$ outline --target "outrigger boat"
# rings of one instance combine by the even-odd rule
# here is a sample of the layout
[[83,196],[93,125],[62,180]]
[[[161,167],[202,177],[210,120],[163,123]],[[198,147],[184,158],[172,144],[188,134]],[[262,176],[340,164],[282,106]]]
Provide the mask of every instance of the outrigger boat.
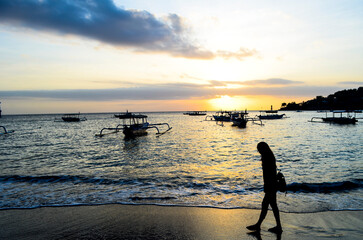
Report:
[[241,128],[245,128],[248,121],[247,116],[248,115],[247,111],[243,112],[240,112],[242,113],[232,115],[231,119],[233,123],[232,126],[237,126]]
[[7,130],[4,126],[0,126],[0,129],[2,129],[2,131],[0,131],[0,135],[4,135],[7,134],[15,132],[12,130],[7,131]]
[[278,114],[278,112],[277,110],[273,110],[272,104],[271,106],[271,110],[261,111],[260,110],[260,115],[255,116],[262,120],[266,120],[277,119],[287,118],[288,117],[284,114]]
[[[327,123],[344,124],[354,124],[359,121],[356,119],[363,119],[361,118],[356,118],[356,114],[358,111],[338,110],[334,110],[336,111],[331,111],[332,115],[333,116],[328,116],[328,112],[326,112],[326,116],[324,117],[314,117],[309,121],[312,122],[323,122]],[[342,115],[345,114],[345,116]]]
[[[212,120],[216,121],[227,122],[231,122],[232,120],[232,115],[233,115],[232,111],[221,111],[223,110],[216,112],[216,114],[211,116],[214,118],[209,120]],[[207,120],[207,117],[206,118]]]
[[192,116],[199,116],[208,114],[205,112],[207,111],[189,111],[182,114]]
[[[217,114],[210,116],[206,116],[205,120],[208,121],[213,121],[220,122],[222,123],[221,125],[223,126],[223,122],[233,122],[231,126],[237,126],[241,128],[245,128],[247,124],[248,121],[252,121],[255,124],[263,125],[261,120],[257,118],[250,118],[246,116],[249,114],[246,109],[245,111],[233,111],[235,112],[229,111],[219,111],[215,113]],[[260,123],[255,123],[258,122]]]
[[[146,115],[138,114],[134,114],[127,111],[126,113],[121,114],[117,114],[117,118],[122,119],[122,123],[117,125],[116,128],[103,128],[100,132],[100,133],[95,135],[101,137],[108,134],[117,133],[121,131],[121,129],[126,138],[132,138],[138,136],[146,135],[147,133],[146,129],[154,128],[158,131],[157,132],[156,134],[161,135],[167,132],[172,129],[169,125],[168,123],[161,123],[151,124],[147,121],[147,117]],[[159,128],[156,126],[167,126],[167,130],[163,131],[165,132],[160,132]],[[105,133],[104,132],[104,131],[110,131]]]
[[70,114],[65,114],[60,118],[62,119],[55,119],[55,121],[73,122],[87,121],[86,117],[80,117],[80,113],[68,113]]
[[[232,114],[231,119],[233,123],[232,126],[237,126],[240,128],[245,128],[247,124],[248,121],[252,121],[254,124],[258,124],[262,126],[263,125],[261,120],[257,118],[249,118],[247,117],[248,113],[246,109],[244,112],[236,112]],[[255,123],[255,122],[259,122],[260,123]]]

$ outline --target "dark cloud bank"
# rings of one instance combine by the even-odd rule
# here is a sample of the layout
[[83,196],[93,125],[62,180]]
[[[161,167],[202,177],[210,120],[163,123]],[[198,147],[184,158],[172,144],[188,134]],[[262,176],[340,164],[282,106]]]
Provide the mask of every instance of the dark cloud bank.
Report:
[[[77,101],[106,101],[129,100],[179,100],[195,98],[204,99],[213,98],[222,95],[236,96],[267,95],[279,97],[291,96],[300,97],[314,97],[318,95],[328,95],[342,89],[337,87],[315,86],[300,86],[299,82],[281,79],[267,79],[269,80],[249,81],[251,86],[231,89],[225,88],[214,88],[217,86],[226,86],[219,81],[210,81],[210,83],[201,85],[197,84],[190,84],[178,83],[145,85],[138,87],[134,87],[107,89],[90,89],[68,90],[38,90],[16,91],[0,91],[0,98],[6,99],[42,98],[47,99]],[[262,84],[266,84],[266,81],[272,85],[268,87],[258,85]],[[279,84],[273,87],[273,83]]]
[[196,43],[188,36],[186,27],[183,24],[181,17],[175,14],[170,14],[163,19],[158,19],[152,14],[146,11],[128,10],[117,7],[112,0],[0,0],[0,22],[14,26],[27,28],[40,31],[53,32],[59,34],[66,34],[84,37],[97,40],[115,46],[132,47],[141,52],[161,52],[168,53],[174,56],[180,57],[204,59],[212,59],[218,56],[225,58],[235,58],[241,60],[246,57],[250,57],[256,55],[258,51],[242,48],[235,52],[223,51],[218,51],[215,53],[203,48]]

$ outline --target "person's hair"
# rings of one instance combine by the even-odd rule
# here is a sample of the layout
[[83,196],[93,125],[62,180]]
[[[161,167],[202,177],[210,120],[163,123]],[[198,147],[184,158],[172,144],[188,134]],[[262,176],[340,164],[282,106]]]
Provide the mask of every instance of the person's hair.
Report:
[[262,157],[262,161],[269,159],[274,159],[272,160],[276,161],[273,153],[269,146],[266,142],[260,142],[259,144],[258,142],[257,148]]

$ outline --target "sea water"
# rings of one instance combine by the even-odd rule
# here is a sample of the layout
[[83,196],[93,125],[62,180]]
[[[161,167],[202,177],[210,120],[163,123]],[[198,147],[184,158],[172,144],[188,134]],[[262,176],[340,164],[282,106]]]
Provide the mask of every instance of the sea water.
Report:
[[[16,132],[0,136],[0,209],[19,208],[31,208],[43,206],[93,205],[100,204],[146,204],[192,206],[205,206],[223,208],[259,208],[264,194],[260,156],[256,148],[257,142],[264,141],[269,144],[277,159],[277,166],[286,177],[288,192],[278,194],[278,205],[283,212],[312,212],[332,210],[363,209],[363,140],[363,122],[352,125],[341,125],[307,122],[314,116],[324,116],[324,114],[312,112],[284,112],[290,118],[264,121],[262,126],[248,122],[247,127],[243,129],[231,126],[231,122],[222,124],[211,121],[204,121],[205,116],[188,116],[178,112],[156,113],[145,113],[150,123],[169,123],[172,130],[158,137],[155,129],[148,129],[149,135],[125,140],[121,132],[101,137],[95,137],[103,127],[115,127],[121,122],[112,113],[92,114],[84,114],[88,121],[72,123],[53,121],[58,115],[5,115],[0,120],[0,125]],[[250,112],[249,116],[254,117],[259,112]]]

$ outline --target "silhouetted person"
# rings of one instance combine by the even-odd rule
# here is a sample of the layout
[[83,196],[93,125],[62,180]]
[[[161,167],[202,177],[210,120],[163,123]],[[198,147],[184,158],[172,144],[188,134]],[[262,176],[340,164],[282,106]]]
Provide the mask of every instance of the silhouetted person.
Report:
[[267,214],[269,204],[271,206],[277,224],[278,225],[274,227],[267,230],[278,234],[282,234],[282,228],[280,220],[279,211],[277,206],[276,195],[277,191],[276,164],[276,160],[273,153],[267,143],[261,142],[257,144],[257,149],[261,155],[262,167],[263,171],[264,189],[265,194],[264,198],[262,202],[262,207],[259,219],[255,225],[247,226],[247,229],[255,231],[259,231],[261,225]]

